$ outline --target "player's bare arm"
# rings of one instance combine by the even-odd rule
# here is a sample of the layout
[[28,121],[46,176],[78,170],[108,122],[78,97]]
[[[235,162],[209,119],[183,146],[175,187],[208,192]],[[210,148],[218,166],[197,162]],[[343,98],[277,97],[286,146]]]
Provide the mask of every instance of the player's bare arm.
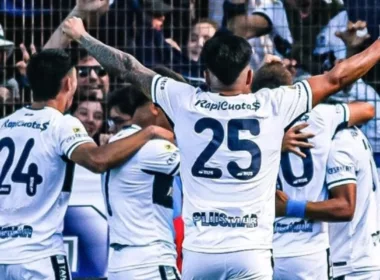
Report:
[[[299,217],[328,222],[342,222],[351,221],[355,212],[356,202],[356,184],[350,183],[332,188],[330,191],[330,199],[318,202],[303,202],[307,204],[304,213],[296,211],[293,213],[289,213],[289,207],[288,202],[292,203],[284,192],[277,190],[276,193],[276,216],[282,216]],[[302,203],[299,201],[295,203]]]
[[335,93],[356,81],[358,79],[365,75],[369,70],[377,64],[380,59],[380,39],[378,39],[364,51],[345,60],[338,64],[331,70],[325,74],[314,76],[308,79],[313,95],[312,106],[314,107],[327,97]]
[[63,24],[62,30],[71,38],[79,43],[92,56],[104,67],[107,72],[123,79],[138,87],[146,93],[150,95],[150,90],[152,81],[156,73],[142,65],[136,58],[129,54],[116,49],[105,44],[94,38],[86,32],[83,22],[80,18],[73,17],[66,20]]
[[[109,0],[77,0],[74,8],[69,14],[66,18],[78,17],[86,21],[88,25],[92,26],[96,25],[100,17],[108,11],[109,7]],[[49,39],[47,43],[45,44],[44,49],[51,48],[65,48],[70,44],[70,39],[62,31],[62,24],[57,28]]]
[[375,110],[374,106],[366,102],[354,102],[347,104],[349,108],[350,114],[348,124],[349,127],[357,125],[361,125],[367,122],[373,118],[375,117]]
[[95,173],[102,173],[109,169],[117,166],[124,162],[128,159],[143,146],[147,142],[153,138],[161,138],[173,141],[174,136],[173,133],[157,126],[150,126],[128,137],[99,147],[94,143],[86,143],[79,146],[75,149],[71,155],[71,160]]

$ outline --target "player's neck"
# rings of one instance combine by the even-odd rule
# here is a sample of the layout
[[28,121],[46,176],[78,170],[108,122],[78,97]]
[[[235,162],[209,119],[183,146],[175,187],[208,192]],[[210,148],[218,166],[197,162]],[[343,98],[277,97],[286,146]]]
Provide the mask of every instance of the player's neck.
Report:
[[237,95],[250,93],[245,90],[236,88],[236,89],[233,88],[229,89],[214,87],[212,87],[211,90],[213,92],[219,93],[220,95],[225,96],[235,96]]
[[45,107],[50,107],[55,109],[61,112],[62,114],[65,111],[63,107],[64,106],[59,106],[57,102],[54,100],[48,100],[50,101],[33,102],[30,107],[33,109],[43,109]]

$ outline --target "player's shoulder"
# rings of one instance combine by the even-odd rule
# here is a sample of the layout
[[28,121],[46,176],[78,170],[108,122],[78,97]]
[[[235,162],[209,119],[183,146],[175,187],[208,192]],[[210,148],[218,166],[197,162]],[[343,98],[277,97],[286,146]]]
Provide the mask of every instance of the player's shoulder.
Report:
[[[186,82],[177,81],[171,78],[159,75],[155,75],[153,79],[152,84],[153,89],[155,89],[159,88],[161,90],[165,90],[169,85],[171,88],[171,90],[176,90],[176,89],[184,91],[189,91],[193,92],[194,90],[199,89]],[[180,91],[179,94],[181,94]]]
[[119,132],[118,132],[114,135],[110,137],[109,142],[110,143],[124,138],[128,137],[141,130],[141,129],[139,126],[135,125],[131,125],[123,127]]
[[178,148],[172,143],[167,140],[163,139],[154,139],[150,140],[143,146],[141,150],[142,152],[146,152],[150,154],[172,153],[174,153],[178,152]]
[[344,148],[351,151],[358,143],[361,145],[363,133],[356,127],[348,127],[350,128],[339,129],[335,134],[333,138],[332,144],[334,148],[342,149]]

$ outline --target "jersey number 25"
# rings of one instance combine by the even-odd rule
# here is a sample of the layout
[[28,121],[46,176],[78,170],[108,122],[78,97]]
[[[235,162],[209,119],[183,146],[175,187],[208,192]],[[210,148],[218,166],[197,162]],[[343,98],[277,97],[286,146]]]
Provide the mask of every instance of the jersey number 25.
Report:
[[[258,145],[252,141],[244,139],[239,139],[239,131],[245,130],[248,131],[255,136],[259,135],[260,131],[259,121],[255,119],[233,119],[228,122],[227,129],[227,145],[230,151],[245,151],[251,154],[251,162],[249,168],[241,168],[236,162],[232,161],[227,163],[227,169],[231,176],[240,180],[249,180],[258,174],[261,166],[261,152]],[[202,118],[195,123],[195,132],[200,133],[207,129],[211,129],[213,132],[213,136],[210,142],[196,160],[192,168],[192,175],[196,177],[202,177],[206,178],[217,179],[222,177],[222,170],[218,168],[205,167],[205,165],[210,159],[221,145],[225,136],[225,132],[221,123],[215,119],[211,118]]]

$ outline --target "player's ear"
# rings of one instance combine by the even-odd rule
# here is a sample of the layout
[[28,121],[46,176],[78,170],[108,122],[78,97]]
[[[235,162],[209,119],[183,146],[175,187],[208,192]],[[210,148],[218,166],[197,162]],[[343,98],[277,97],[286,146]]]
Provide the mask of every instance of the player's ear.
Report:
[[204,77],[207,85],[210,85],[211,77],[210,79],[210,74],[208,70],[205,70],[204,73]]
[[159,112],[158,108],[152,103],[149,105],[151,113],[156,117],[158,116]]
[[63,79],[61,85],[61,90],[66,93],[69,92],[70,92],[71,87],[71,83],[70,79],[68,75],[66,75]]
[[246,81],[246,85],[250,87],[251,87],[253,80],[254,74],[252,69],[249,69],[247,73]]

